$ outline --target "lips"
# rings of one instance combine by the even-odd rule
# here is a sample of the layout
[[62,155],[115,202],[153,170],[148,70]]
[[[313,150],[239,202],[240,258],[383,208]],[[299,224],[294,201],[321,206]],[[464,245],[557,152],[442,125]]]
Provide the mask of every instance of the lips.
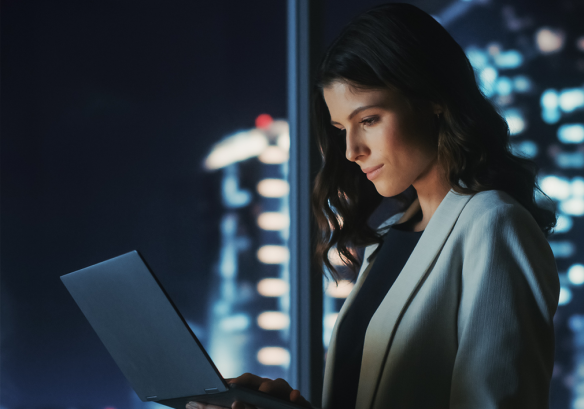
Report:
[[369,173],[374,171],[384,166],[381,164],[376,166],[365,168],[364,168],[361,170],[365,173]]
[[363,172],[367,174],[367,179],[372,180],[380,174],[383,166],[385,166],[382,164],[380,165],[379,165],[362,169]]

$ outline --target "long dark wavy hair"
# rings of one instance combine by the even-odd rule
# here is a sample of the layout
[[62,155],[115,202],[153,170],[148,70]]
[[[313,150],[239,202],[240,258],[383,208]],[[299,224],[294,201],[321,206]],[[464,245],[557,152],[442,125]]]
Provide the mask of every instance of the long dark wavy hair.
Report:
[[532,160],[513,154],[509,142],[509,129],[507,123],[481,91],[475,78],[475,73],[462,48],[434,18],[416,7],[408,4],[391,3],[377,6],[356,17],[341,33],[328,49],[319,66],[312,100],[317,138],[323,162],[314,184],[312,199],[312,206],[318,231],[315,253],[316,266],[324,273],[328,270],[336,281],[341,276],[329,259],[329,252],[335,248],[344,264],[355,273],[361,263],[356,248],[383,241],[381,235],[368,224],[368,219],[381,202],[382,197],[358,166],[345,158],[344,147],[339,146],[339,130],[330,124],[331,117],[323,97],[323,89],[339,81],[364,89],[392,89],[402,93],[411,101],[431,101],[442,106],[443,114],[439,123],[437,159],[452,189],[458,193],[467,194],[496,189],[508,193],[529,211],[547,237],[556,223],[556,213],[552,210],[537,205],[535,197],[537,191],[549,200],[537,185],[537,166]]

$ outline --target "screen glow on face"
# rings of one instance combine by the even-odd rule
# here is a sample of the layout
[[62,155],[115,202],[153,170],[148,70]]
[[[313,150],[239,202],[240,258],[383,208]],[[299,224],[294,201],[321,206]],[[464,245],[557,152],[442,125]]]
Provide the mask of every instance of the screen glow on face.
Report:
[[437,153],[437,132],[435,122],[435,114],[440,107],[429,102],[414,108],[401,93],[388,89],[358,89],[344,82],[335,82],[323,90],[323,95],[331,116],[331,124],[339,129],[338,138],[345,138],[346,146],[345,157],[359,165],[373,183],[380,194],[387,197],[397,195],[422,178],[431,166],[435,164]]

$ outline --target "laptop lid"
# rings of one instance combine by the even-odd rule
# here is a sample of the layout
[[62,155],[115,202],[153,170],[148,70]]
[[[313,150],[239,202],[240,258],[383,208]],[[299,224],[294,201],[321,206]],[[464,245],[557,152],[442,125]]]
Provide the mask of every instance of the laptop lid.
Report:
[[142,401],[153,401],[228,391],[228,386],[202,346],[139,253],[134,251],[63,276],[62,281],[105,346]]

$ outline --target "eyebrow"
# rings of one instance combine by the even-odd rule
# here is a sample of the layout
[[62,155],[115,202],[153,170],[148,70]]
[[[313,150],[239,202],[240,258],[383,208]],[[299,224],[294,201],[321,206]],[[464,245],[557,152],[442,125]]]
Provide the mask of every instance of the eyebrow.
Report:
[[[375,105],[370,105],[359,107],[352,111],[352,113],[348,116],[348,120],[350,120],[358,113],[369,108],[382,107],[382,105],[378,104],[373,104]],[[335,124],[342,125],[339,123],[331,120],[331,124]]]

